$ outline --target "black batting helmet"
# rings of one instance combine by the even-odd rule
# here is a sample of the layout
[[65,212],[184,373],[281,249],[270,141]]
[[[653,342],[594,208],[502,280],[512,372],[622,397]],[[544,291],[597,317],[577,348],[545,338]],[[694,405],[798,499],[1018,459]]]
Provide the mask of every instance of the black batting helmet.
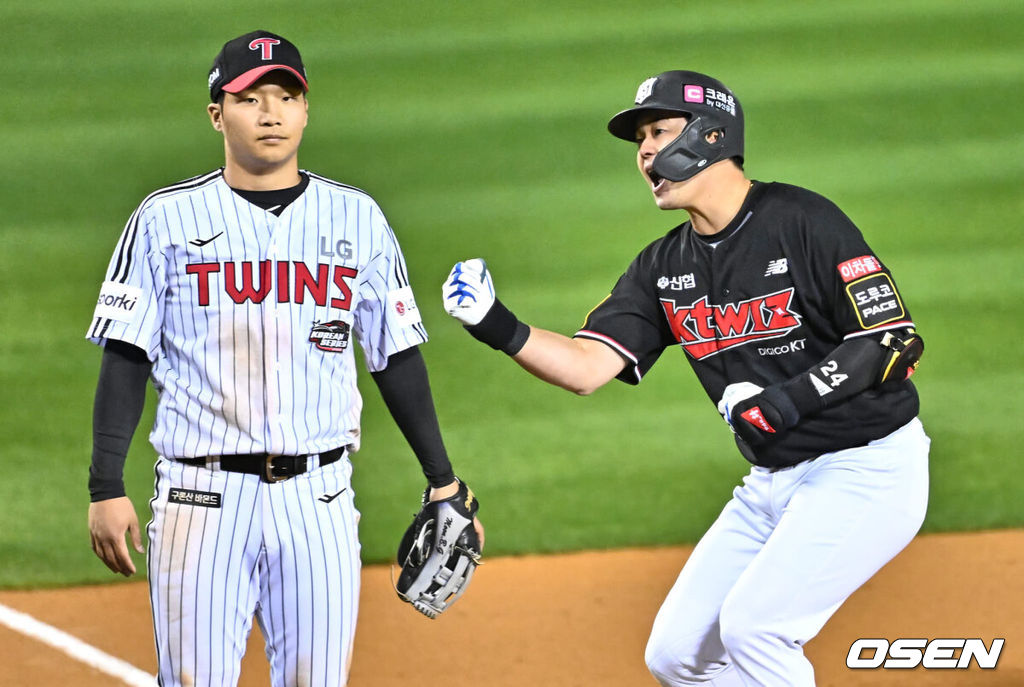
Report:
[[[635,143],[637,124],[642,117],[653,114],[662,114],[672,116],[685,115],[689,120],[680,135],[658,153],[653,162],[653,169],[659,175],[672,181],[682,181],[690,178],[708,166],[723,159],[735,158],[740,165],[743,161],[744,122],[740,103],[729,89],[719,81],[707,75],[692,71],[672,70],[647,79],[638,87],[634,107],[618,113],[608,122],[608,129],[614,136]],[[707,136],[716,130],[721,134],[714,143],[708,142]]]

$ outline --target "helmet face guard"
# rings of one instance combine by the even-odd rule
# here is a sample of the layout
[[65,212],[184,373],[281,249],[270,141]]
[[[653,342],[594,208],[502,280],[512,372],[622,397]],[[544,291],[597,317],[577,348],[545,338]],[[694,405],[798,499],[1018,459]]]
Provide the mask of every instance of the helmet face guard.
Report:
[[[613,135],[628,141],[635,141],[638,122],[644,117],[657,116],[685,116],[689,120],[680,135],[659,152],[653,163],[653,172],[671,181],[685,181],[709,166],[723,159],[736,158],[743,163],[743,113],[738,101],[729,89],[716,79],[697,72],[675,70],[663,73],[645,80],[638,89],[634,107],[620,112],[609,121],[608,128]],[[717,130],[721,134],[712,142],[708,142],[708,136]]]
[[[728,132],[717,122],[711,121],[705,116],[696,116],[689,121],[679,136],[661,150],[654,158],[652,168],[655,173],[671,181],[683,181],[692,177],[710,165],[735,155],[730,152],[733,147],[728,145]],[[708,136],[716,131],[721,133],[715,142],[708,142]]]

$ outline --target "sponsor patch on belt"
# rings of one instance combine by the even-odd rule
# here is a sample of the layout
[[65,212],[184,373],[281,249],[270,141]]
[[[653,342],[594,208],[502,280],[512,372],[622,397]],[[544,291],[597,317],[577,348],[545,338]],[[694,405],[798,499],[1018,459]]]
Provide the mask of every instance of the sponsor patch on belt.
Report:
[[213,508],[221,508],[221,495],[216,493],[176,488],[170,489],[168,501],[172,503]]
[[319,350],[331,352],[342,352],[347,348],[350,337],[350,325],[343,321],[338,320],[322,323],[315,323],[311,331],[310,340]]

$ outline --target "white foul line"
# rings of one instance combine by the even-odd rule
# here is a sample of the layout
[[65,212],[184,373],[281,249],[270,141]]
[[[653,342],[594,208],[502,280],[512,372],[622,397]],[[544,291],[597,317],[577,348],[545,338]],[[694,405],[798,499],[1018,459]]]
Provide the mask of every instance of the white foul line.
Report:
[[157,683],[155,677],[118,658],[112,656],[58,629],[44,623],[26,614],[0,604],[0,624],[5,625],[13,630],[51,646],[87,665],[115,678],[132,687],[156,687]]

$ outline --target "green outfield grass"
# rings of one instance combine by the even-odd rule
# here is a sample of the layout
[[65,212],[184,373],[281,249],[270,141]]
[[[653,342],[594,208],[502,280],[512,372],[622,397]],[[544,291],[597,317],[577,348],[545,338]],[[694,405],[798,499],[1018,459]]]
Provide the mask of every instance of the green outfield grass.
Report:
[[[688,68],[714,73],[738,93],[747,115],[747,170],[752,178],[802,184],[827,195],[847,211],[893,270],[928,347],[917,381],[932,448],[932,494],[926,532],[1024,526],[1024,480],[1017,434],[1024,409],[1024,235],[1024,137],[1019,124],[1024,105],[1024,5],[1011,1],[730,2],[641,5],[610,1],[532,0],[513,3],[325,2],[220,2],[56,2],[6,4],[0,10],[10,87],[3,98],[6,161],[0,206],[0,285],[4,293],[0,351],[2,466],[0,485],[0,588],[114,580],[89,549],[86,519],[91,410],[100,352],[83,339],[110,252],[128,215],[148,191],[221,165],[221,142],[204,115],[206,71],[221,42],[257,27],[280,32],[298,43],[309,67],[311,115],[300,160],[303,167],[366,189],[379,200],[402,242],[431,341],[423,347],[447,444],[458,471],[480,495],[490,555],[696,541],[748,468],[679,352],[669,350],[640,387],[613,383],[586,399],[546,386],[465,334],[440,308],[439,286],[455,259],[486,256],[503,300],[531,324],[571,334],[641,248],[684,218],[658,212],[634,168],[634,149],[605,133],[607,117],[630,104],[638,82],[668,68]],[[423,481],[415,461],[367,378],[363,450],[353,459],[366,562],[388,559],[414,510]],[[127,465],[126,485],[145,524],[155,455],[145,439],[154,408],[152,396]]]

